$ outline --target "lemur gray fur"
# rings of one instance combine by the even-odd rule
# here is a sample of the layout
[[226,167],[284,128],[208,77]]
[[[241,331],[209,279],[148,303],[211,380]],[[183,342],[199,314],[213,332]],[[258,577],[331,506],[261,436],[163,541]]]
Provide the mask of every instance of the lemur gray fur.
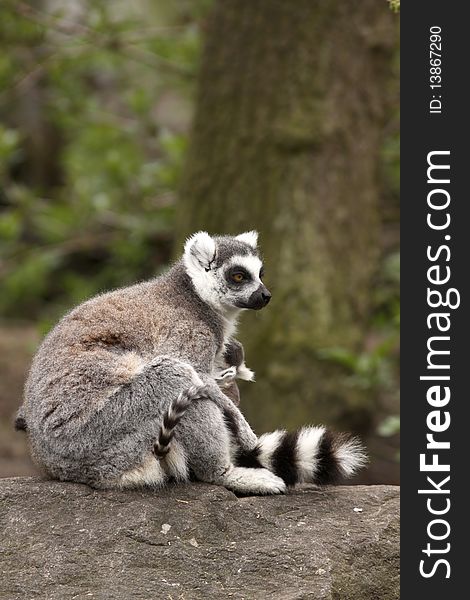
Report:
[[[239,314],[245,309],[262,309],[272,296],[262,281],[262,262],[258,253],[256,231],[234,236],[212,237],[201,231],[187,240],[182,258],[165,274],[152,280],[97,296],[80,305],[65,316],[45,338],[35,357],[26,383],[24,404],[18,414],[20,428],[26,428],[32,455],[37,464],[52,478],[84,483],[97,488],[159,487],[169,480],[186,481],[190,478],[225,486],[238,493],[273,494],[285,492],[286,486],[301,482],[330,483],[339,475],[351,475],[365,463],[365,456],[360,444],[353,439],[332,434],[321,427],[307,427],[291,433],[279,431],[257,437],[234,402],[222,391],[217,382],[227,362],[224,356],[233,339]],[[155,451],[168,414],[179,422],[172,429],[168,452],[157,459]]]
[[[223,392],[227,396],[238,406],[240,402],[239,390],[236,382],[237,378],[249,381],[254,381],[254,373],[246,367],[244,360],[244,350],[242,344],[233,338],[225,346],[224,352],[216,360],[214,378]],[[162,458],[169,452],[175,429],[192,401],[200,399],[204,397],[201,390],[191,388],[182,392],[179,397],[172,402],[164,416],[158,439],[154,447],[155,456]]]
[[[247,368],[245,364],[243,345],[237,340],[233,339],[225,344],[224,352],[218,358],[218,363],[215,365],[214,378],[224,393],[238,406],[240,402],[240,396],[238,387],[236,383],[236,379],[240,379],[248,381],[254,381],[254,374],[252,370]],[[27,426],[24,414],[24,407],[22,406],[17,412],[14,423],[16,431],[27,431]]]

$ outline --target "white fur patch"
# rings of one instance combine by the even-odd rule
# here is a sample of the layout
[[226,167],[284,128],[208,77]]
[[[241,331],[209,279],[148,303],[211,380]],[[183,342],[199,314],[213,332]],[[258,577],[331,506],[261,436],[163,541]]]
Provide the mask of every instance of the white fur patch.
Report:
[[262,265],[262,261],[258,256],[252,255],[243,256],[241,255],[236,255],[227,260],[227,265],[240,266],[244,267],[252,276],[255,281],[260,281],[259,275]]
[[189,237],[185,243],[183,260],[187,268],[197,268],[208,269],[215,258],[216,254],[216,244],[212,237],[207,232],[201,231]]
[[237,369],[237,378],[241,379],[242,380],[249,381],[253,382],[255,379],[255,373],[244,364],[246,363],[242,363]]
[[144,361],[137,353],[130,351],[120,356],[118,361],[117,368],[117,374],[122,381],[129,381],[137,376],[142,373],[146,365]]
[[339,465],[344,475],[348,477],[351,476],[367,464],[368,460],[367,454],[359,441],[355,439],[351,439],[346,442],[335,451],[335,455],[339,463]]
[[261,435],[258,441],[258,447],[260,448],[260,452],[258,458],[261,464],[267,469],[271,469],[272,467],[271,459],[274,452],[279,446],[280,441],[285,434],[285,430],[279,430]]
[[239,316],[242,309],[236,308],[235,307],[230,311],[225,310],[225,314],[221,314],[219,313],[222,318],[223,332],[223,336],[226,344],[230,338],[235,337],[237,329]]
[[243,493],[262,494],[266,495],[271,494],[280,494],[286,492],[286,486],[283,480],[266,469],[258,469],[239,467],[232,467],[224,476],[221,483],[228,488],[237,492]]
[[126,488],[131,488],[143,486],[158,487],[162,486],[166,479],[166,475],[160,464],[153,454],[147,456],[142,463],[142,464],[122,474],[118,483],[119,487]]
[[313,482],[315,471],[317,470],[318,464],[317,456],[322,437],[325,431],[325,427],[319,426],[317,427],[308,427],[302,428],[299,434],[297,442],[297,465],[299,476],[299,482]]
[[247,232],[245,232],[236,236],[236,239],[245,243],[249,245],[254,249],[258,248],[257,247],[258,237],[258,232],[254,230]]
[[187,273],[191,279],[197,293],[202,300],[217,310],[220,310],[220,302],[219,297],[214,287],[215,281],[211,271],[207,272],[201,267],[194,263],[194,261],[184,259],[185,268]]
[[207,232],[197,232],[188,238],[185,244],[183,257],[183,261],[187,273],[191,279],[196,290],[201,299],[217,309],[220,303],[218,296],[214,288],[215,281],[212,273],[209,269],[216,256],[216,246],[215,242]]
[[168,453],[162,461],[162,466],[167,473],[178,481],[186,481],[188,478],[188,473],[187,460],[183,449],[180,444],[173,442]]

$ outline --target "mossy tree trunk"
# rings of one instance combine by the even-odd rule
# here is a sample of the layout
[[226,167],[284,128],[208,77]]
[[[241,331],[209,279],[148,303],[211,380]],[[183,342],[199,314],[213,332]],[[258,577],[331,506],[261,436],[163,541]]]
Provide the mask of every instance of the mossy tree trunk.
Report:
[[386,2],[341,0],[219,0],[209,21],[192,139],[179,208],[179,242],[189,233],[201,229],[216,233],[235,233],[254,228],[258,229],[266,267],[266,282],[273,292],[273,302],[261,313],[244,315],[239,337],[246,347],[248,365],[256,370],[257,383],[242,386],[242,408],[259,431],[278,426],[292,426],[308,421],[325,422],[365,433],[369,425],[374,400],[367,394],[354,389],[339,366],[320,359],[320,350],[337,346],[354,350],[362,348],[370,307],[371,288],[378,263],[380,230],[378,164],[389,100],[390,62],[396,38],[393,16]]

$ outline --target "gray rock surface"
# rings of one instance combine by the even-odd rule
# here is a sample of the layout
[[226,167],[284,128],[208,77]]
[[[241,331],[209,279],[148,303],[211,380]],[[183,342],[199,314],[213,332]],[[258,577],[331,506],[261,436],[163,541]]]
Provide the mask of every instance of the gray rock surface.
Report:
[[238,498],[223,488],[199,484],[175,487],[157,492],[99,492],[80,485],[43,481],[38,478],[0,479],[0,598],[9,600],[136,599],[258,599],[287,600],[302,599],[375,600],[399,598],[399,488],[390,486],[368,486],[340,487],[318,490],[312,487],[303,487],[284,496]]

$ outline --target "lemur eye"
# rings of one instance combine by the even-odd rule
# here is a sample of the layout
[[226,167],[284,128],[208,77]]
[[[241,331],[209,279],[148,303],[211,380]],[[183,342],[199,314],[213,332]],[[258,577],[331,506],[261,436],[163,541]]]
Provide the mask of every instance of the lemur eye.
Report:
[[263,279],[263,278],[265,274],[264,267],[262,267],[259,273],[259,278],[262,279]]
[[241,283],[244,279],[245,278],[243,274],[238,272],[237,273],[233,273],[231,277],[233,278],[231,279],[237,283]]

